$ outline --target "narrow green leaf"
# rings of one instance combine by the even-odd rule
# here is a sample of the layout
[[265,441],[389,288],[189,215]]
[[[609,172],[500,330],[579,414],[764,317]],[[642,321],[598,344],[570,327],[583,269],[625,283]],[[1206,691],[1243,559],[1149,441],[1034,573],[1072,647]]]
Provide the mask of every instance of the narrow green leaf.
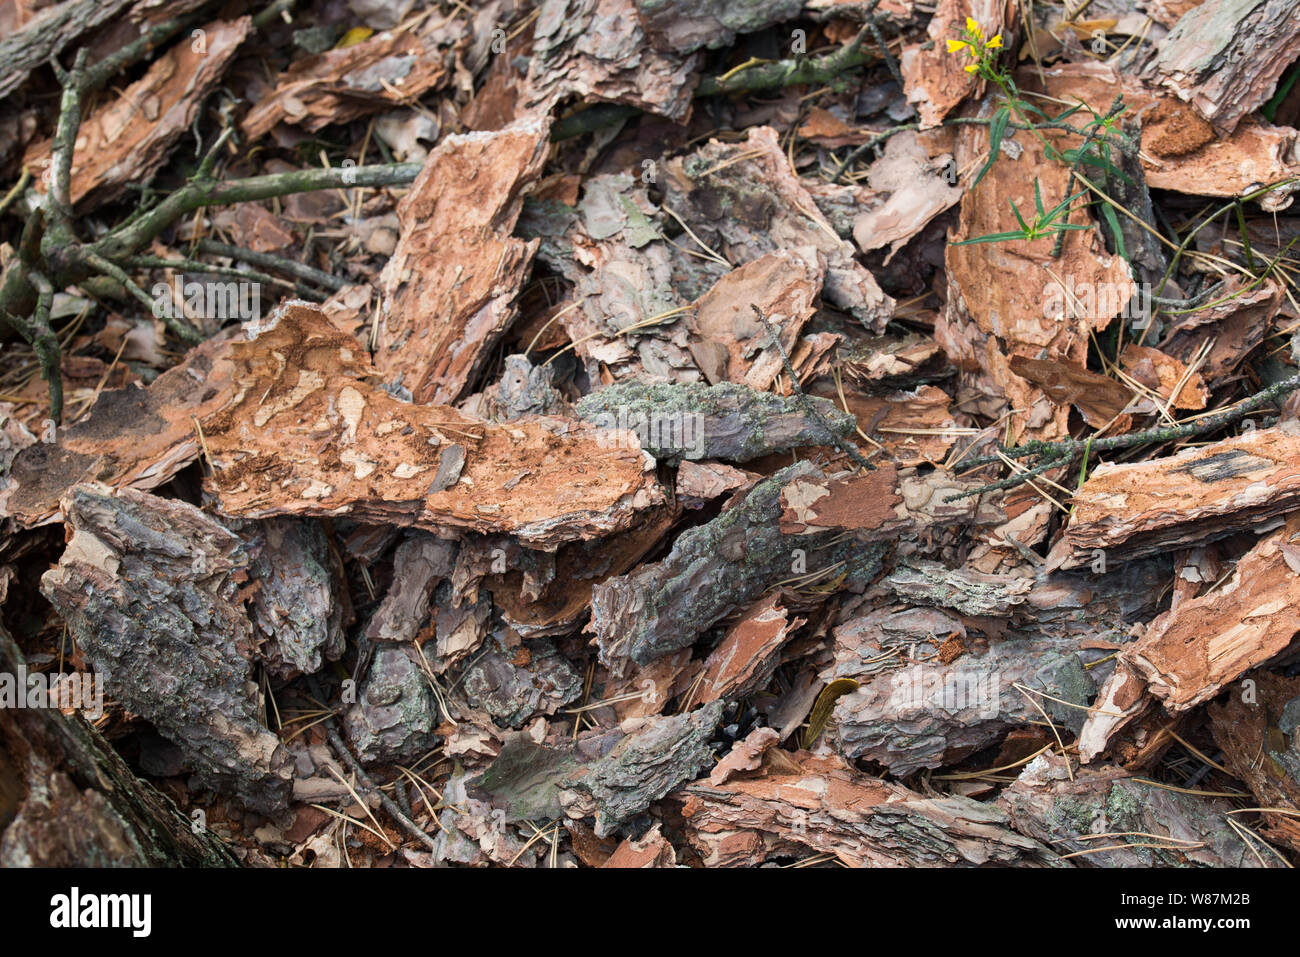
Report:
[[1025,235],[1019,232],[1004,232],[1002,233],[989,234],[954,243],[951,245],[959,246],[983,243],[998,242],[1027,239]]
[[1023,231],[1027,234],[1030,232],[1030,228],[1015,206],[1013,202],[1008,205],[1010,205],[1017,220],[1021,226]]
[[1118,218],[1114,210],[1109,204],[1102,203],[1102,215],[1106,220],[1110,227],[1118,255],[1126,260],[1128,259]]
[[972,190],[992,167],[998,157],[1001,143],[1010,117],[1010,108],[1004,106],[994,115],[990,124],[990,147],[988,160],[978,173],[971,185]]

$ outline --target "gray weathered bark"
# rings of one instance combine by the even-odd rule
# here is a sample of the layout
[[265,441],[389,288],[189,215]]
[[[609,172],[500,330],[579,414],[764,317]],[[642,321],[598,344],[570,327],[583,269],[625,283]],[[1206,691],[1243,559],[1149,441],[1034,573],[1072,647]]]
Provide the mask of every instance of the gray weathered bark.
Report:
[[[238,862],[212,831],[194,827],[165,795],[134,775],[113,748],[81,716],[66,716],[55,708],[0,708],[0,867],[238,866]],[[16,642],[0,627],[0,670],[13,674],[26,665]]]

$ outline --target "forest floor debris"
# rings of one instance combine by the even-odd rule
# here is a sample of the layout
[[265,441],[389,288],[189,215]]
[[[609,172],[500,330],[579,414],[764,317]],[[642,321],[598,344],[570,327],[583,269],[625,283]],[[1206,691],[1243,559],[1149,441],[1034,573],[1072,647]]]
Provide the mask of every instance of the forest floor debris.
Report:
[[[767,4],[672,0],[312,0],[257,2],[0,2],[0,763],[20,784],[0,793],[0,864],[658,868],[751,866],[1288,867],[1300,862],[1300,243],[1300,55],[1296,0],[1238,3],[1108,0],[1091,11],[993,0],[783,0]],[[32,686],[47,691],[51,707],[12,707]]]

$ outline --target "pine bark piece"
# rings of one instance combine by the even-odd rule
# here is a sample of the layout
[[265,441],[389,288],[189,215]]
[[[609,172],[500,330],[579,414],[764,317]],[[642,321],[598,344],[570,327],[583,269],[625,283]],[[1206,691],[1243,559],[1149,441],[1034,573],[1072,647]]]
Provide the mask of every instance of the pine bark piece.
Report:
[[523,842],[515,839],[514,829],[499,826],[504,823],[500,817],[491,817],[492,806],[468,795],[466,789],[471,773],[457,767],[442,788],[444,808],[440,814],[433,854],[433,863],[451,862],[472,865],[482,865],[491,860],[504,865],[512,865],[523,853]]
[[42,66],[76,40],[96,27],[111,21],[131,4],[131,0],[74,0],[47,6],[39,11],[18,30],[0,40],[0,98],[7,97],[21,86],[33,70]]
[[829,853],[854,866],[899,867],[1011,865],[1026,866],[1068,866],[1046,844],[1009,829],[1005,812],[965,797],[926,797],[901,785],[862,775],[838,758],[796,751],[779,764],[769,760],[758,774],[733,777],[721,786],[698,780],[678,792],[691,844],[699,851],[706,867],[753,866],[774,855],[792,856],[807,852]]
[[409,533],[394,552],[392,584],[366,627],[365,636],[370,643],[383,641],[401,643],[414,640],[428,619],[434,590],[440,582],[450,577],[457,554],[456,544],[436,537],[426,531],[414,530]]
[[[873,208],[860,213],[853,219],[853,236],[858,248],[865,253],[889,246],[883,265],[888,266],[894,254],[916,236],[936,217],[958,203],[966,191],[961,187],[947,182],[942,175],[945,165],[953,159],[950,154],[941,154],[932,158],[915,133],[910,131],[891,137],[885,145],[883,156],[872,164],[868,173],[871,189],[880,196]],[[945,58],[951,62],[953,56],[945,53]]]
[[425,657],[434,673],[441,674],[478,650],[487,636],[497,611],[490,594],[486,589],[479,591],[471,597],[457,602],[452,597],[452,585],[448,582],[439,585],[435,595],[433,630],[434,648],[432,654],[426,651]]
[[[1223,314],[1218,308],[1209,307],[1192,314],[1190,318],[1206,317],[1215,323],[1212,328],[1197,326],[1178,328],[1161,343],[1161,348],[1170,355],[1188,364],[1196,360],[1207,340],[1214,340],[1197,372],[1208,382],[1215,386],[1235,373],[1247,355],[1269,335],[1285,302],[1285,288],[1279,283],[1267,279],[1258,289],[1242,293],[1241,299]],[[1231,297],[1240,285],[1233,276],[1225,282],[1225,295]]]
[[484,797],[505,812],[505,821],[565,816],[579,818],[595,815],[595,834],[603,838],[615,832],[619,826],[712,764],[710,742],[721,720],[724,704],[716,702],[685,714],[634,719],[630,732],[615,731],[573,744],[553,747],[537,744],[523,734],[507,740],[495,762],[467,785],[468,794]]
[[664,237],[672,221],[650,198],[646,185],[628,173],[594,175],[583,180],[582,199],[573,207],[552,199],[526,202],[519,230],[520,235],[542,239],[538,258],[574,284],[573,302],[554,313],[593,382],[637,380],[651,382],[692,382],[707,378],[701,367],[720,366],[725,347],[719,342],[711,365],[694,353],[708,344],[690,332],[688,306],[726,276],[726,265],[692,256]]
[[664,501],[648,459],[629,436],[613,444],[591,430],[560,420],[536,420],[505,425],[488,424],[448,407],[406,404],[365,380],[376,374],[352,338],[334,328],[317,308],[290,301],[249,341],[238,341],[232,346],[236,395],[231,404],[201,421],[206,453],[214,469],[205,482],[227,515],[256,518],[277,515],[348,516],[362,522],[509,533],[538,548],[552,548],[565,541],[611,533],[634,525],[643,510]]
[[[686,271],[680,267],[687,258],[658,236],[645,242],[635,231],[649,224],[660,233],[663,225],[646,217],[634,200],[644,198],[644,188],[633,182],[618,194],[620,199],[631,197],[625,208],[627,218],[621,232],[599,242],[572,230],[574,257],[591,264],[591,271],[576,277],[575,295],[581,305],[563,316],[561,325],[584,361],[592,382],[605,382],[607,375],[616,381],[691,382],[707,379],[696,351],[702,341],[690,336],[686,311],[680,319],[651,324],[627,334],[623,330],[686,307],[690,301],[683,294],[693,278],[701,275],[711,284],[722,267],[706,260]],[[587,206],[595,185],[589,179],[581,211],[591,231],[598,229]]]
[[[936,322],[934,336],[962,374],[962,385],[985,396],[1004,396],[1010,410],[1009,431],[1017,443],[1029,439],[1056,440],[1066,435],[1070,407],[1058,404],[1011,368],[1012,357],[1051,361],[1084,369],[1090,334],[1106,327],[1126,306],[1136,288],[1127,261],[1107,253],[1095,228],[1066,232],[1060,258],[1052,258],[1055,236],[1044,236],[1031,242],[957,244],[980,236],[1021,229],[1012,205],[1024,216],[1035,209],[1035,189],[1048,209],[1067,198],[1069,167],[1047,157],[1041,142],[1017,134],[1018,156],[1002,156],[960,203],[958,222],[945,249],[948,285],[947,307]],[[964,126],[958,131],[955,157],[958,168],[966,169],[988,150],[988,127]],[[1088,213],[1076,204],[1069,218],[1070,224],[1092,226]],[[1074,306],[1084,290],[1107,290],[1106,296],[1094,296],[1079,309]],[[1065,149],[1050,130],[1046,135],[1056,149]],[[999,415],[1001,410],[990,406],[985,414]]]
[[542,239],[538,257],[574,284],[574,302],[560,306],[554,314],[594,382],[736,382],[764,391],[783,370],[779,352],[752,307],[759,307],[775,329],[801,381],[809,380],[841,337],[829,332],[800,337],[822,285],[827,263],[809,247],[772,249],[729,271],[726,263],[690,254],[677,240],[666,239],[678,228],[670,215],[652,202],[642,180],[622,173],[591,176],[583,182],[583,198],[574,208],[553,200],[526,202],[519,234]]
[[254,632],[238,594],[247,576],[249,557],[244,541],[193,506],[125,488],[115,492],[102,486],[77,486],[65,501],[64,509],[71,538],[58,566],[42,576],[42,591],[64,618],[83,653],[105,677],[110,692],[130,710],[152,722],[162,735],[180,746],[195,769],[199,785],[232,794],[250,807],[268,812],[286,806],[293,768],[287,752],[259,720],[264,704],[253,678]]
[[567,813],[571,816],[595,815],[595,832],[600,838],[613,833],[620,824],[646,809],[649,805],[713,764],[710,742],[722,718],[723,702],[713,702],[687,714],[646,719],[646,724],[619,742],[611,751],[567,777],[561,786]]
[[820,471],[806,461],[787,468],[756,485],[740,500],[707,524],[687,530],[677,538],[669,555],[656,564],[643,565],[629,574],[603,582],[593,591],[591,631],[595,632],[601,662],[620,675],[631,660],[642,665],[666,653],[691,645],[707,628],[756,599],[771,586],[806,571],[815,571],[843,561],[847,581],[864,583],[879,570],[883,546],[860,545],[832,533],[794,536],[784,534],[780,525],[782,487],[797,478],[822,478]]
[[472,706],[484,709],[501,725],[516,729],[536,715],[550,715],[582,694],[583,678],[547,638],[532,640],[513,652],[507,652],[495,641],[465,669],[461,682],[466,697]]
[[623,676],[610,675],[602,669],[596,673],[598,683],[593,683],[593,688],[600,688],[591,697],[612,703],[593,712],[593,716],[601,726],[618,725],[630,719],[647,717],[664,713],[676,696],[685,693],[684,705],[674,710],[687,711],[698,702],[698,694],[693,698],[689,693],[693,678],[701,670],[702,661],[692,661],[693,649],[685,648],[656,659],[646,665],[629,667]]
[[57,443],[37,443],[19,452],[13,460],[7,484],[0,488],[0,515],[13,518],[21,527],[41,526],[59,520],[59,502],[71,487],[87,481],[146,490],[165,484],[199,455],[199,436],[192,417],[201,417],[229,402],[233,394],[229,353],[233,331],[215,337],[191,349],[182,362],[158,376],[146,389],[134,386],[102,392],[83,420],[57,432]]
[[[996,802],[1008,815],[1012,827],[1023,834],[1048,843],[1060,853],[1079,854],[1071,860],[1079,866],[1108,867],[1261,867],[1258,855],[1226,822],[1226,813],[1234,807],[1227,800],[1177,792],[1137,780],[1121,768],[1074,769],[1072,781],[1060,756],[1044,754],[1032,761]],[[1275,857],[1267,866],[1282,866]]]
[[1079,733],[1078,746],[1081,763],[1088,764],[1106,753],[1112,740],[1121,729],[1153,711],[1153,699],[1146,692],[1146,682],[1140,673],[1121,659],[1114,670],[1101,686],[1091,712]]
[[[643,449],[656,458],[673,464],[685,460],[715,459],[742,462],[802,446],[825,445],[854,432],[855,420],[826,399],[807,398],[821,418],[811,415],[797,397],[781,396],[730,383],[708,386],[699,383],[648,385],[630,382],[611,385],[581,398],[576,407],[577,416],[604,429],[625,429],[637,433]],[[829,434],[823,421],[835,430]]]
[[1287,649],[1300,631],[1300,579],[1287,552],[1296,553],[1290,539],[1300,531],[1300,520],[1289,519],[1287,525],[1262,539],[1239,562],[1225,583],[1202,596],[1189,599],[1154,619],[1141,639],[1121,651],[1123,661],[1145,677],[1150,692],[1171,712],[1182,712],[1217,695],[1225,685]]
[[[944,573],[936,563],[910,558],[879,583],[912,602],[923,602],[936,608],[881,604],[835,627],[835,663],[820,674],[825,682],[848,677],[859,682],[859,689],[837,700],[831,733],[846,758],[868,757],[902,776],[923,768],[948,765],[995,743],[1012,729],[1043,721],[1035,701],[1059,728],[1086,734],[1086,723],[1098,716],[1085,710],[1112,667],[1105,662],[1126,639],[1129,625],[1152,615],[1168,572],[1160,562],[1137,562],[1112,569],[1102,579],[1067,573],[1048,575],[985,575],[963,568]],[[1041,693],[1019,691],[1015,683]]]
[[9,402],[0,403],[0,502],[4,497],[4,491],[10,484],[9,474],[15,457],[24,449],[36,444],[38,440],[35,434],[14,414],[17,407]]
[[897,471],[892,465],[885,465],[871,472],[846,478],[829,478],[823,475],[793,478],[781,491],[781,530],[787,534],[813,534],[834,528],[858,531],[875,531],[891,524],[903,527],[897,511],[903,500],[897,493]]
[[[859,365],[853,358],[846,361],[844,371],[856,378],[868,381],[888,377],[906,386],[893,391],[873,385],[864,390],[851,382],[841,382],[841,387],[814,385],[810,393],[838,401],[842,393],[843,404],[857,420],[859,429],[888,450],[890,460],[898,467],[909,467],[923,464],[942,465],[959,435],[959,423],[952,408],[953,397],[941,388],[926,384],[911,388],[907,387],[908,362],[893,360],[885,351],[875,352],[875,343],[867,342],[858,347],[871,358]],[[914,349],[913,354],[919,357],[929,357],[939,352],[938,346],[931,341],[927,346]]]
[[1300,34],[1293,28],[1300,17],[1300,0],[1220,0],[1214,3],[1204,3],[1185,14],[1159,45],[1157,56],[1146,72],[1149,79],[1164,86],[1191,105],[1222,134],[1230,134],[1243,117],[1270,99],[1284,70],[1300,56]]
[[678,468],[675,480],[675,498],[683,509],[699,509],[706,503],[722,496],[752,485],[760,476],[717,462],[707,460],[699,463],[684,460]]
[[693,338],[688,348],[709,383],[732,382],[763,392],[785,371],[780,353],[751,307],[758,306],[772,327],[777,328],[781,346],[788,355],[795,351],[801,331],[816,311],[816,300],[822,289],[824,271],[792,251],[780,249],[751,261],[726,274],[695,302],[688,322]]
[[860,539],[875,540],[890,539],[936,526],[960,524],[988,525],[1006,521],[1006,515],[988,496],[963,498],[949,503],[946,498],[977,486],[974,481],[959,479],[939,469],[919,476],[914,469],[898,470],[885,463],[871,472],[850,477],[802,476],[791,481],[781,492],[781,530],[787,534],[804,535],[833,530],[855,531]]
[[1194,410],[1204,409],[1209,400],[1209,391],[1199,372],[1191,372],[1183,362],[1155,348],[1127,343],[1120,355],[1120,362],[1129,376],[1156,392],[1175,409]]
[[[1204,306],[1179,314],[1171,319],[1171,331],[1178,332],[1212,324],[1218,326],[1235,314],[1251,307],[1267,304],[1278,297],[1279,291],[1276,283],[1248,281],[1234,275],[1226,278],[1221,289]],[[1262,324],[1267,328],[1272,317],[1267,315]]]
[[714,140],[690,154],[665,163],[665,204],[684,220],[704,243],[722,253],[732,262],[747,263],[779,249],[790,249],[812,262],[826,261],[823,298],[847,311],[871,330],[882,333],[894,307],[894,300],[882,292],[871,273],[856,260],[853,244],[840,239],[800,180],[781,147],[776,131],[767,126],[751,128],[743,142],[725,143]]
[[344,713],[344,729],[361,762],[367,764],[410,761],[420,757],[435,745],[440,711],[430,689],[428,680],[407,647],[391,643],[384,643],[377,647],[357,691],[357,701]]
[[[901,778],[918,770],[949,765],[991,745],[1010,730],[1041,719],[1035,700],[1059,728],[1078,732],[1097,687],[1073,639],[993,641],[983,655],[964,654],[950,663],[944,663],[937,639],[931,649],[940,656],[935,662],[917,663],[878,676],[837,701],[834,714],[834,734],[838,751],[847,758],[873,760]],[[1017,691],[1015,684],[1024,685],[1030,692]],[[1060,704],[1050,698],[1062,699],[1075,707]],[[1106,653],[1096,652],[1092,660],[1100,660]]]
[[697,55],[674,50],[665,52],[652,48],[641,25],[635,0],[544,0],[533,29],[533,44],[526,84],[525,108],[547,112],[568,96],[628,104],[682,123],[689,119],[694,91],[699,81]]
[[344,594],[329,546],[319,525],[314,520],[272,519],[259,524],[251,572],[260,585],[253,599],[253,621],[266,640],[260,653],[272,677],[284,679],[317,672],[327,661],[338,660],[345,647],[344,620],[347,609],[338,596]]
[[803,5],[801,0],[670,0],[636,0],[637,17],[656,49],[669,52],[690,53],[702,48],[713,50],[731,45],[738,34],[754,32],[779,23],[797,18]]
[[739,621],[729,628],[726,635],[704,662],[702,678],[691,700],[699,705],[726,698],[732,700],[746,697],[764,685],[780,663],[779,651],[792,634],[807,621],[802,618],[789,619],[788,611],[780,606],[780,595],[772,594],[746,611]]
[[611,577],[626,574],[667,536],[679,514],[676,508],[666,507],[651,511],[642,523],[624,532],[589,542],[575,542],[563,546],[554,554],[554,575],[535,590],[527,583],[527,576],[506,550],[506,572],[485,578],[484,584],[506,623],[524,639],[549,635],[561,635],[575,631],[588,614],[593,590],[599,583]]
[[356,673],[365,674],[375,650],[385,644],[394,645],[414,642],[421,647],[423,658],[434,673],[443,673],[450,666],[477,649],[487,631],[487,620],[493,610],[490,599],[480,599],[473,586],[464,588],[453,601],[451,579],[458,560],[469,547],[438,538],[422,530],[409,531],[394,553],[391,585],[360,638]]
[[[237,866],[236,860],[212,831],[195,832],[191,823],[164,794],[134,775],[114,749],[82,717],[65,715],[55,708],[0,708],[0,847],[0,867],[96,867]],[[0,627],[0,669],[14,675],[26,662],[10,636]]]
[[950,569],[938,562],[921,559],[903,560],[883,581],[899,598],[953,609],[970,616],[1009,616],[1014,608],[1025,603],[1035,583],[1033,578],[1025,576],[986,574],[966,567]]
[[626,839],[619,844],[615,851],[602,866],[603,868],[624,869],[671,868],[676,866],[676,853],[673,847],[662,834],[662,823],[656,823],[639,839]]
[[450,42],[435,32],[421,36],[408,31],[384,31],[359,43],[295,61],[281,76],[275,88],[249,111],[241,123],[242,134],[252,143],[263,138],[277,123],[287,122],[313,133],[331,124],[344,123],[361,116],[411,102],[451,77]]
[[1147,12],[1156,22],[1168,28],[1174,27],[1180,18],[1190,10],[1202,4],[1206,0],[1152,0],[1147,5]]
[[1250,686],[1244,681],[1220,702],[1211,703],[1207,709],[1213,739],[1224,755],[1223,762],[1233,775],[1247,784],[1256,797],[1256,805],[1262,808],[1277,808],[1279,813],[1262,812],[1266,837],[1283,842],[1293,850],[1300,851],[1300,766],[1300,677],[1287,678],[1262,670],[1249,674]]
[[503,372],[495,393],[491,398],[495,421],[510,421],[530,415],[564,415],[569,405],[554,385],[555,367],[546,363],[535,365],[524,355],[510,355],[505,358]]
[[723,784],[732,777],[743,772],[760,770],[765,754],[780,743],[781,735],[778,730],[768,727],[760,727],[751,732],[743,741],[736,741],[729,753],[719,761],[710,773],[708,780],[711,785],[716,786]]
[[538,245],[510,236],[522,208],[522,194],[537,180],[548,154],[548,121],[526,117],[497,132],[449,135],[431,152],[415,182],[397,208],[402,227],[400,243],[379,276],[383,295],[375,363],[392,385],[407,390],[416,403],[448,404],[457,401],[480,373],[516,312],[515,300]]
[[[115,101],[90,113],[78,132],[71,182],[71,197],[79,212],[91,210],[118,196],[130,182],[148,181],[161,167],[179,138],[190,131],[208,93],[219,81],[251,28],[251,17],[230,21],[214,21],[202,26],[203,46],[187,35],[151,64],[144,77],[127,87]],[[51,142],[47,140],[28,149],[23,161],[41,184],[41,175],[50,165]]]
[[850,26],[865,19],[873,13],[880,17],[881,22],[900,27],[908,25],[916,16],[915,0],[805,0],[804,11],[814,20],[820,22],[832,21],[843,18]]
[[1073,568],[1092,562],[1098,549],[1113,563],[1219,539],[1248,527],[1265,525],[1300,502],[1300,427],[1285,423],[1274,427],[1249,431],[1208,445],[1187,449],[1175,455],[1138,463],[1100,465],[1073,497],[1074,509],[1062,538],[1049,556],[1049,567]]

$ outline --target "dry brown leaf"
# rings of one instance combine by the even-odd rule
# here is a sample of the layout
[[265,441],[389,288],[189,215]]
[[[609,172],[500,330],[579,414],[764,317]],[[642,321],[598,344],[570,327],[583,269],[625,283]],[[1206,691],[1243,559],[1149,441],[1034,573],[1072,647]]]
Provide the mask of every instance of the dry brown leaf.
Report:
[[[1010,370],[1030,382],[1060,405],[1071,404],[1078,408],[1086,423],[1094,428],[1101,428],[1119,418],[1133,396],[1125,386],[1113,379],[1078,366],[1045,360],[1030,359],[1016,354],[1010,358]],[[1132,419],[1126,416],[1115,424],[1115,432],[1125,432]]]

